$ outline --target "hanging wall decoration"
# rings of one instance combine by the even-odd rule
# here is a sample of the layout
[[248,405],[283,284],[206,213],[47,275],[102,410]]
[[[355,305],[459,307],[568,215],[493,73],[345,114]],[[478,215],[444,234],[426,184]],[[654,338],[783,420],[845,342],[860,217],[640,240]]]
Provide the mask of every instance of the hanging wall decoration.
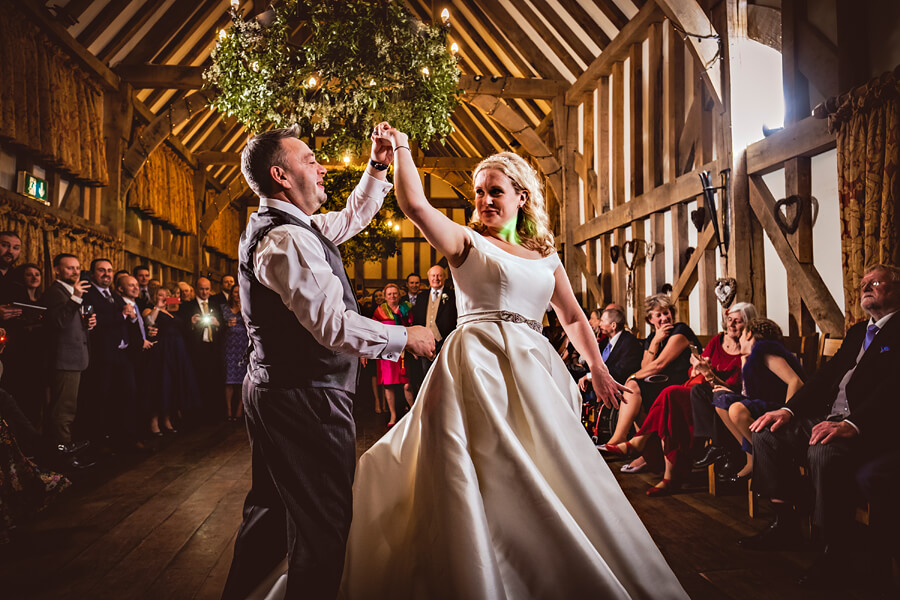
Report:
[[249,18],[233,7],[231,11],[232,25],[220,31],[210,67],[203,73],[207,85],[217,93],[211,105],[225,115],[233,116],[254,132],[298,123],[305,135],[328,137],[318,153],[329,158],[348,156],[368,157],[370,132],[377,123],[386,120],[426,148],[431,141],[444,139],[451,131],[450,115],[458,103],[459,66],[447,45],[448,20],[443,27],[424,24],[411,15],[401,2],[374,2],[370,0],[285,0],[269,12],[266,19]]

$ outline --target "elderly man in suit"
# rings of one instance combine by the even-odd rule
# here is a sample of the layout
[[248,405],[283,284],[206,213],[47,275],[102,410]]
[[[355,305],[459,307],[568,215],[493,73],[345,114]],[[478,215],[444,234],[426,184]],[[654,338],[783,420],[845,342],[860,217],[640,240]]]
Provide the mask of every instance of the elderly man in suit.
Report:
[[782,408],[764,414],[752,424],[754,456],[753,487],[758,494],[771,499],[776,515],[774,522],[760,534],[739,541],[747,549],[780,549],[795,543],[799,535],[799,522],[793,506],[803,501],[797,465],[807,464],[814,489],[813,519],[825,543],[825,551],[800,582],[811,585],[834,585],[833,573],[846,571],[849,556],[848,537],[854,514],[854,478],[860,466],[896,452],[896,428],[900,418],[900,404],[897,400],[900,387],[900,318],[895,317],[900,305],[900,271],[897,267],[879,264],[868,268],[860,283],[860,305],[871,318],[850,328],[840,349],[826,367],[818,371]]
[[[457,322],[457,310],[454,291],[446,286],[446,272],[442,266],[434,265],[427,272],[429,288],[419,293],[412,312],[413,318],[413,324],[427,327],[434,335],[436,342],[436,352],[439,352],[445,338],[455,329]],[[412,397],[416,396],[433,361],[427,358],[420,359],[407,362],[407,372]]]
[[197,279],[194,299],[182,303],[179,313],[188,326],[188,347],[192,358],[197,379],[203,399],[204,413],[210,418],[217,416],[223,404],[224,392],[224,379],[222,375],[220,328],[224,320],[221,313],[221,306],[211,299],[211,281],[204,276]]
[[[633,373],[640,369],[643,352],[643,347],[633,334],[625,329],[626,319],[624,312],[617,308],[607,308],[601,313],[598,324],[600,332],[604,335],[600,342],[601,355],[612,377],[617,381],[623,382]],[[587,389],[586,382],[591,380],[590,372],[579,381],[579,386],[583,391]]]
[[96,325],[96,315],[82,315],[84,295],[90,285],[86,280],[79,281],[80,265],[76,256],[63,253],[54,257],[53,262],[56,278],[43,295],[40,301],[47,309],[45,325],[49,355],[50,379],[50,414],[47,434],[62,452],[70,453],[77,449],[72,437],[72,426],[76,417],[79,385],[82,372],[87,368],[89,361],[88,330]]

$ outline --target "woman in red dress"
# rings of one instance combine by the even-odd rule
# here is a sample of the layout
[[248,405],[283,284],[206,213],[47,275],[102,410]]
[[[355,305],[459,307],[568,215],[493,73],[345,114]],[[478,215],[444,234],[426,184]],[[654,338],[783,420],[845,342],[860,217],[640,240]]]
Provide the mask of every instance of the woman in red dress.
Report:
[[[403,385],[409,381],[406,376],[402,356],[399,361],[377,360],[377,380],[384,388],[385,397],[390,415],[387,427],[392,427],[397,421],[396,399],[403,397]],[[386,324],[393,324],[405,326],[411,326],[411,307],[409,303],[400,301],[401,294],[398,285],[390,283],[384,289],[385,302],[377,306],[372,318]]]

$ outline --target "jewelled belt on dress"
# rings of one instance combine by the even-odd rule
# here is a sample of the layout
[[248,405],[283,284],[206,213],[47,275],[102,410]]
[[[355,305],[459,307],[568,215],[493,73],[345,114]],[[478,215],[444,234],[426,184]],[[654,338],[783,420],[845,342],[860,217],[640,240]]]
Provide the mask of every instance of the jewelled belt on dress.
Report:
[[524,324],[539,333],[542,333],[543,325],[535,320],[531,320],[515,312],[502,310],[497,310],[466,314],[458,317],[458,325],[474,322],[491,321],[505,321],[515,323]]

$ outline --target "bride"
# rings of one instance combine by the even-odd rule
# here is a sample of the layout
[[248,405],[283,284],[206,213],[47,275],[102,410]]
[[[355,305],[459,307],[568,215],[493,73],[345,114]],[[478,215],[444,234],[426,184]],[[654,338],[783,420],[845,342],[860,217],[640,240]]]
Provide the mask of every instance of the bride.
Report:
[[607,405],[617,406],[624,388],[613,381],[603,363],[592,332],[555,251],[537,174],[520,156],[504,152],[483,160],[474,171],[475,212],[469,228],[454,223],[427,202],[405,134],[382,122],[374,133],[394,146],[395,186],[400,208],[450,264],[456,286],[459,319],[427,377],[410,414],[360,458],[354,488],[353,515],[341,591],[341,598],[479,599],[570,598],[683,598],[687,597],[580,424],[580,395],[563,363],[540,332],[540,322],[549,301],[573,344],[590,366],[597,395]]

